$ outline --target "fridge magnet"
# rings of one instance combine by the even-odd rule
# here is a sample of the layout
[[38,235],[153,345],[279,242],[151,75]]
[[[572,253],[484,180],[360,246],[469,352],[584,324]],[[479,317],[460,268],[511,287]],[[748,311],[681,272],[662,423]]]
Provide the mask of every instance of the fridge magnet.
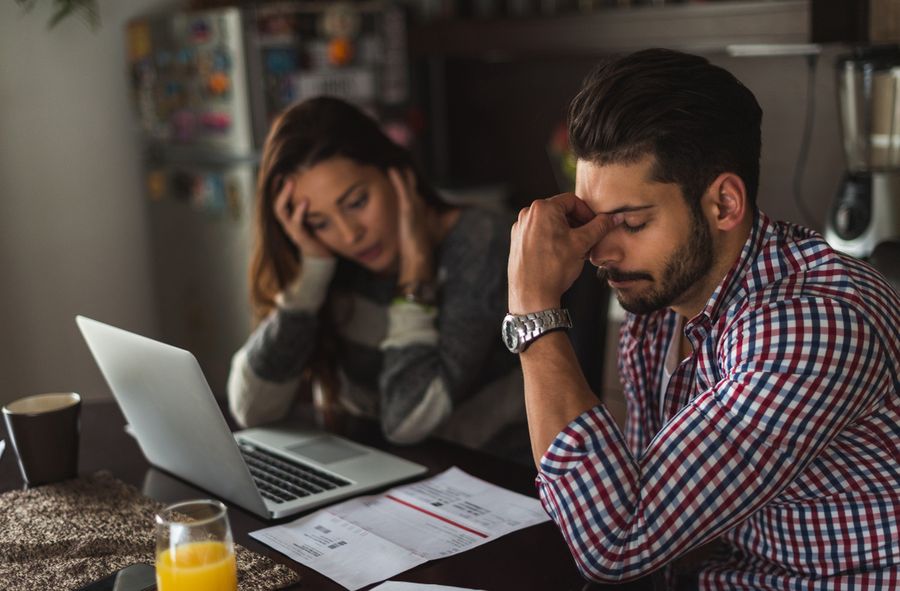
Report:
[[227,73],[219,72],[213,72],[207,79],[207,88],[210,94],[214,96],[225,96],[230,88],[230,78]]
[[332,66],[342,66],[351,62],[354,54],[354,46],[352,40],[359,32],[361,25],[361,15],[350,3],[339,2],[329,6],[325,11],[320,22],[321,33],[328,38],[328,59]]
[[150,170],[146,176],[146,184],[148,195],[151,201],[160,201],[165,197],[166,191],[167,180],[165,172],[160,170]]
[[226,184],[226,189],[225,191],[227,207],[229,213],[232,219],[236,221],[240,220],[242,216],[242,208],[240,188],[237,180],[231,177]]
[[221,174],[214,173],[206,176],[205,183],[205,199],[203,206],[205,213],[214,217],[221,216],[226,208],[226,197],[223,179]]

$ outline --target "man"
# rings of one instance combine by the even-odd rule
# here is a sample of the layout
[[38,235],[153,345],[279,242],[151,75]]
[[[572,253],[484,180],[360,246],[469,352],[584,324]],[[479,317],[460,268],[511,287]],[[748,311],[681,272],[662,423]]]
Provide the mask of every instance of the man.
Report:
[[[503,327],[506,344],[521,357],[530,434],[541,502],[560,528],[584,576],[597,581],[625,580],[652,572],[698,546],[721,536],[726,551],[700,570],[700,589],[900,589],[900,452],[900,362],[900,298],[870,266],[834,252],[816,232],[769,220],[755,205],[759,171],[761,109],[751,92],[730,74],[699,57],[663,50],[649,50],[604,61],[587,79],[569,109],[569,138],[577,157],[576,192],[534,202],[513,227],[509,267],[509,313]],[[559,299],[579,273],[586,257],[602,271],[628,315],[620,334],[619,371],[629,408],[624,436],[585,381],[565,333],[554,329],[569,325]]]

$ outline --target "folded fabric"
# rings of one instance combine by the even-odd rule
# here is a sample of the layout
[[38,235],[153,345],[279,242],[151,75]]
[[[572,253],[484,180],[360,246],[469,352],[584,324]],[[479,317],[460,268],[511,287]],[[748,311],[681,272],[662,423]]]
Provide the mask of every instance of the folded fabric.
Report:
[[[163,505],[140,494],[137,489],[115,478],[108,472],[102,471],[93,475],[27,490],[11,491],[0,495],[0,580],[5,591],[32,591],[36,589],[74,589],[136,562],[153,563],[155,554],[154,515]],[[300,576],[291,569],[235,544],[238,569],[238,587],[240,591],[264,591],[281,588],[298,580]]]

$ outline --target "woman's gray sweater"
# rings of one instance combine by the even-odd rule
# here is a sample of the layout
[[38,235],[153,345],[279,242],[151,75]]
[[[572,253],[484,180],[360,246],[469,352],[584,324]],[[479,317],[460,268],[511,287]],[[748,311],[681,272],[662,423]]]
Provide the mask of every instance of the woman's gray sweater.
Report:
[[[276,309],[260,324],[233,358],[228,390],[231,411],[240,424],[250,426],[285,418],[291,411],[302,374],[314,352],[317,331],[331,330],[336,345],[335,362],[340,383],[339,401],[349,412],[378,419],[387,438],[398,443],[414,443],[433,433],[472,447],[482,447],[503,429],[525,422],[521,373],[517,358],[507,351],[500,340],[500,324],[506,312],[506,271],[511,221],[498,213],[472,208],[464,211],[435,253],[440,291],[436,309],[395,300],[396,277],[380,277],[347,260],[306,259],[301,278],[278,296]],[[327,321],[318,313],[328,299]]]

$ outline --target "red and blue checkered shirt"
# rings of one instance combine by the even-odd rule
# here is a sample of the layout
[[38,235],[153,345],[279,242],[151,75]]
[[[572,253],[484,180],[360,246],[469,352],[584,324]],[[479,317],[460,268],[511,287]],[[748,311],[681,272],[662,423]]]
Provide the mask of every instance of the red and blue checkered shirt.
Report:
[[619,371],[629,409],[624,436],[602,404],[578,416],[558,436],[542,458],[537,483],[543,506],[560,528],[583,575],[597,581],[628,580],[654,571],[691,549],[721,536],[727,551],[700,572],[700,589],[779,590],[900,589],[900,396],[897,389],[900,372],[900,298],[879,274],[862,262],[835,253],[818,234],[797,226],[772,222],[760,212],[740,256],[700,314],[686,322],[683,330],[694,351],[673,373],[661,405],[659,397],[667,347],[677,324],[677,315],[669,309],[645,315],[629,315],[622,328],[619,350]]

